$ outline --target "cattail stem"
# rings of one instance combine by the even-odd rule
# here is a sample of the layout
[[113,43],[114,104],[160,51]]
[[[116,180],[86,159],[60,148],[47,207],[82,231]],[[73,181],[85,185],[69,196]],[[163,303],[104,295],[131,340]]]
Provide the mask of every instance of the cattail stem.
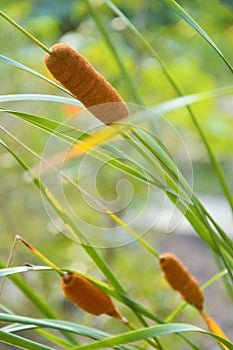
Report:
[[105,209],[106,214],[110,216],[111,218],[128,232],[138,241],[151,253],[157,258],[159,258],[159,253],[149,244],[139,235],[120,218],[111,211],[109,209]]
[[17,235],[16,234],[16,239],[20,240],[24,245],[32,251],[32,253],[36,255],[37,256],[49,266],[54,270],[62,277],[63,277],[65,273],[57,266],[51,261],[47,258],[35,248],[22,238],[21,236]]
[[[223,338],[224,339],[228,340],[228,339],[226,335],[220,327],[215,321],[215,320],[207,315],[202,311],[200,313],[205,322],[206,322],[207,326],[211,332]],[[222,348],[227,350],[229,348],[227,347],[219,341],[218,342],[219,344]]]
[[50,54],[51,54],[51,50],[50,50],[41,42],[37,39],[21,26],[7,15],[2,11],[0,11],[0,15],[10,23],[16,28],[20,31],[32,41],[37,45],[43,49],[46,52]]

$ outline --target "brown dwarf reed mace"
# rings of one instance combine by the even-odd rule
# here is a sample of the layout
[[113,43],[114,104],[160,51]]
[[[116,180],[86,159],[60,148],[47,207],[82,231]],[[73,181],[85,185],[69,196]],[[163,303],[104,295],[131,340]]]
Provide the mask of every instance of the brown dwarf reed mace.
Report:
[[123,317],[117,309],[109,296],[101,289],[89,280],[83,276],[77,273],[71,272],[64,272],[41,253],[27,242],[21,237],[17,235],[16,238],[20,241],[42,260],[53,269],[61,276],[61,286],[64,296],[73,303],[77,306],[89,313],[95,315],[99,315],[106,314],[110,316],[118,319],[128,326],[129,322]]
[[[163,272],[165,278],[172,288],[180,293],[184,300],[195,307],[200,313],[200,314],[206,323],[210,331],[223,338],[227,339],[227,337],[220,327],[216,323],[211,317],[207,316],[204,312],[204,295],[196,279],[192,275],[189,271],[184,265],[174,254],[169,253],[165,253],[160,256],[159,263],[160,267]],[[224,349],[228,349],[221,343],[220,344]]]
[[92,65],[80,54],[68,45],[64,44],[56,44],[50,48],[51,53],[45,55],[45,63],[52,76],[58,81],[78,99],[83,103],[85,107],[99,119],[106,124],[110,124],[127,117],[129,114],[128,107],[115,89],[105,79],[100,73],[96,71]]
[[106,124],[111,124],[117,121],[125,118],[129,116],[129,111],[127,106],[115,89],[110,85],[100,73],[96,71],[92,65],[80,54],[68,45],[64,44],[56,44],[49,49],[41,42],[32,35],[25,29],[17,23],[1,10],[0,15],[37,45],[47,52],[45,59],[45,63],[52,76],[58,81],[78,99],[80,100],[89,111],[99,119]]

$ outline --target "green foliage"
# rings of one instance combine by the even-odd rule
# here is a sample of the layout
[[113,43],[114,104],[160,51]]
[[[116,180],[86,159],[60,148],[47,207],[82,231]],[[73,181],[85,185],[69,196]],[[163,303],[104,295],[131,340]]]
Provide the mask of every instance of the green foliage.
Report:
[[[216,277],[212,271],[205,287],[208,291],[217,278],[229,295],[229,314],[232,303],[232,286],[233,244],[230,236],[207,210],[199,198],[198,191],[222,195],[233,210],[232,185],[227,184],[231,178],[232,134],[232,118],[227,107],[232,95],[232,68],[229,61],[231,57],[232,11],[224,2],[182,1],[165,0],[157,1],[67,1],[25,1],[2,1],[2,11],[24,27],[30,34],[43,43],[39,47],[1,17],[0,28],[4,41],[0,42],[1,104],[0,112],[1,132],[0,168],[2,185],[0,191],[1,268],[0,277],[7,275],[14,284],[8,282],[4,287],[0,318],[4,323],[0,333],[0,342],[27,349],[94,349],[110,347],[121,349],[144,348],[148,347],[162,349],[202,348],[210,334],[231,349],[232,343],[204,330],[196,310],[183,304],[168,287],[157,267],[157,262],[165,235],[169,231],[170,217],[157,227],[168,200],[173,211],[177,210],[196,232],[216,261]],[[133,117],[132,123],[117,127],[114,133],[85,112],[79,112],[82,105],[65,89],[51,79],[43,63],[44,49],[59,41],[66,42],[82,53],[116,88],[128,104]],[[3,269],[16,232],[61,267],[79,271],[113,298],[117,306],[130,322],[129,329],[115,319],[88,315],[64,301],[59,288],[59,280],[45,267],[20,266],[26,262],[38,265],[38,258],[18,245],[12,264],[15,268]],[[97,140],[89,151],[66,162],[63,154],[72,146],[91,145],[93,133]],[[48,172],[40,160],[45,157],[55,168]],[[185,258],[195,254],[190,247]],[[103,140],[98,130],[105,130]],[[206,268],[211,263],[206,257]],[[155,216],[156,220],[151,224],[150,219]],[[38,172],[41,163],[45,168]],[[109,284],[100,282],[104,278]]]

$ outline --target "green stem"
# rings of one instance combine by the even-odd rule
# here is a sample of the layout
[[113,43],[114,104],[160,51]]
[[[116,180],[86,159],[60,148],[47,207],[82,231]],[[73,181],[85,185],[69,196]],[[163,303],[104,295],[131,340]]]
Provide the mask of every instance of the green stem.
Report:
[[212,46],[212,47],[226,64],[232,73],[233,73],[233,68],[229,61],[227,60],[220,50],[213,41],[208,35],[192,17],[174,0],[160,0],[160,1],[173,11],[175,12],[184,20],[195,30],[197,31],[208,44]]
[[43,49],[43,50],[49,54],[51,54],[51,50],[50,50],[42,43],[37,39],[21,26],[12,19],[2,11],[0,11],[0,15],[10,23],[16,28],[20,31],[32,41],[37,45]]
[[[75,187],[79,189],[80,192],[84,194],[94,203],[101,209],[113,220],[129,233],[157,258],[159,258],[159,253],[149,244],[132,228],[127,225],[121,218],[116,215],[108,208],[102,205],[102,203],[94,198],[90,193],[83,189],[79,184],[75,183],[66,176],[64,174],[63,176],[64,179]],[[19,236],[16,238],[20,240],[41,259],[48,265],[50,266],[60,274],[61,274],[61,270],[55,265],[34,248],[32,247]],[[38,154],[34,152],[22,142],[9,133],[7,130],[3,130],[25,149],[35,156],[41,160],[41,158]],[[61,212],[65,210],[56,202],[57,209]],[[47,188],[46,190],[47,196],[52,197]],[[126,138],[131,138],[128,134]],[[75,233],[73,236],[76,239]],[[55,198],[52,199],[55,201]],[[69,227],[70,230],[70,224]]]
[[148,243],[139,235],[122,220],[112,212],[110,210],[106,209],[106,213],[116,222],[128,232],[152,254],[157,258],[159,258],[159,253]]
[[[126,23],[128,27],[135,35],[138,40],[144,47],[149,54],[158,61],[161,66],[166,77],[178,95],[179,96],[184,96],[184,93],[170,72],[166,65],[160,57],[149,43],[124,14],[113,4],[111,0],[104,0],[107,6],[112,9],[112,11],[122,18],[122,20]],[[197,119],[191,107],[187,105],[187,109],[195,126],[198,131],[207,151],[213,167],[218,177],[220,183],[222,187],[224,193],[227,199],[233,213],[233,196],[228,182],[226,178],[222,168],[212,148],[211,147],[207,137],[203,129]]]
[[16,239],[21,241],[26,247],[30,249],[33,254],[34,254],[43,261],[45,262],[45,264],[49,266],[55,271],[62,277],[64,276],[64,274],[58,266],[56,265],[50,260],[42,254],[42,253],[32,246],[26,241],[21,237],[18,235],[16,235]]
[[[221,246],[225,248],[231,256],[232,252],[232,247],[226,239],[223,230],[219,232],[222,237],[221,241],[211,226],[208,221],[206,217],[210,218],[210,215],[206,216],[207,211],[204,208],[195,195],[185,179],[173,162],[170,157],[164,149],[159,145],[153,139],[150,134],[142,130],[137,130],[132,128],[132,132],[139,140],[159,161],[167,171],[163,174],[166,178],[171,180],[174,179],[179,182],[179,187],[183,187],[185,191],[188,195],[190,202],[192,201],[196,211],[192,213],[202,221],[207,230],[207,235],[210,236],[213,244],[212,246],[219,256],[221,256],[222,260],[227,268],[230,276],[233,281],[233,275],[231,271],[230,263],[227,256],[225,256],[225,252],[222,251]],[[176,204],[179,209],[180,207],[179,200],[177,200]],[[186,207],[187,213],[191,208]],[[218,229],[218,225],[214,227]],[[198,231],[200,235],[201,235],[201,231]],[[186,216],[188,214],[183,214]],[[174,187],[174,180],[173,185]]]
[[123,61],[120,56],[118,52],[113,44],[113,42],[110,37],[102,22],[100,17],[93,7],[90,0],[86,0],[86,3],[89,11],[95,23],[102,35],[108,47],[112,53],[117,63],[125,82],[128,86],[129,90],[133,97],[136,102],[141,105],[143,102],[133,82],[124,65]]
[[[50,204],[55,210],[63,221],[69,231],[74,238],[76,242],[80,243],[85,251],[92,259],[96,264],[105,276],[107,280],[111,283],[114,288],[120,295],[124,295],[125,304],[132,310],[144,327],[148,327],[148,323],[144,319],[142,315],[146,316],[147,310],[145,310],[145,313],[141,314],[141,310],[135,310],[132,306],[133,301],[129,299],[128,295],[126,291],[116,277],[102,258],[98,253],[89,243],[83,234],[77,226],[69,216],[49,190],[43,183],[39,178],[34,175],[27,164],[10,148],[2,141],[0,141],[0,144],[14,157],[24,170],[26,170],[31,176],[35,185],[39,188],[46,198]],[[182,339],[186,342],[191,345],[194,350],[198,348],[187,338],[183,335],[179,334]],[[160,321],[158,317],[153,314],[151,314],[153,320],[160,323],[164,321]],[[13,136],[7,132],[9,136]]]
[[[30,174],[35,185],[39,188],[41,192],[45,197],[57,213],[64,223],[75,241],[81,245],[85,251],[92,259],[105,276],[106,278],[118,292],[127,295],[127,293],[117,278],[106,263],[99,254],[90,244],[86,238],[78,227],[69,216],[68,214],[45,185],[43,183],[40,178],[34,175],[26,163],[7,146],[4,142],[0,142],[0,143],[17,161],[22,167],[25,170]],[[144,326],[148,326],[147,322],[143,318],[141,314],[136,311],[133,311],[139,320]]]

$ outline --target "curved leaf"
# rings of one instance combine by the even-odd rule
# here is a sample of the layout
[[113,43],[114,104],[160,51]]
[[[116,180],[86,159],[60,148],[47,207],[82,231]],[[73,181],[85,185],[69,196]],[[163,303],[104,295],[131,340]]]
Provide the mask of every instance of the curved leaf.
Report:
[[28,100],[37,101],[47,101],[61,103],[73,105],[80,107],[84,107],[82,103],[79,101],[75,99],[68,98],[54,95],[40,94],[10,94],[8,95],[1,95],[0,98],[0,102],[20,101],[30,101]]
[[[35,327],[48,328],[55,329],[61,331],[65,331],[80,335],[89,338],[96,340],[103,339],[107,337],[111,337],[111,334],[89,327],[84,326],[76,323],[69,322],[58,320],[44,319],[44,320],[27,317],[15,315],[11,315],[0,313],[0,321],[11,323],[15,323],[19,324],[28,325],[31,329],[33,325]],[[125,350],[129,348],[125,347],[118,347],[119,350]],[[26,349],[33,349],[35,348],[29,347]],[[7,334],[7,332],[1,332],[3,333]],[[1,338],[1,333],[0,334],[0,340]]]
[[14,274],[16,274],[29,271],[32,270],[36,271],[53,270],[49,267],[45,266],[28,266],[24,265],[26,266],[21,266],[6,268],[0,269],[0,277],[6,276]]
[[223,60],[230,69],[232,73],[233,72],[233,68],[230,63],[225,57],[223,54],[214,42],[198,23],[174,0],[159,0],[163,3],[185,20],[188,24],[200,34],[213,48]]
[[233,349],[233,344],[229,341],[213,334],[193,325],[185,324],[177,323],[179,324],[172,324],[160,325],[124,333],[113,337],[86,345],[72,348],[72,350],[79,349],[86,349],[90,350],[97,349],[102,349],[108,347],[113,347],[117,345],[124,344],[137,341],[169,334],[184,332],[200,332],[213,337],[220,341],[225,345],[231,350]]
[[52,348],[35,342],[31,340],[28,340],[24,338],[17,335],[2,331],[1,329],[0,331],[0,342],[1,342],[13,345],[23,349],[38,350],[57,350],[54,348]]
[[2,55],[0,55],[0,62],[2,62],[21,69],[42,79],[47,82],[55,86],[64,92],[65,92],[70,95],[73,96],[71,93],[60,85],[51,80],[43,75],[32,69],[16,61]]
[[[163,71],[169,82],[173,88],[179,96],[183,96],[184,94],[182,89],[177,82],[169,70],[166,64],[153,48],[150,44],[125,15],[121,12],[117,6],[113,4],[111,0],[104,0],[107,6],[118,16],[126,23],[129,29],[133,32],[137,39],[144,47],[149,54],[159,62]],[[206,149],[214,169],[230,206],[233,212],[233,197],[231,191],[230,186],[226,178],[224,171],[219,163],[214,151],[208,140],[207,136],[202,126],[192,109],[190,105],[187,105],[187,110],[195,126],[198,131]]]

